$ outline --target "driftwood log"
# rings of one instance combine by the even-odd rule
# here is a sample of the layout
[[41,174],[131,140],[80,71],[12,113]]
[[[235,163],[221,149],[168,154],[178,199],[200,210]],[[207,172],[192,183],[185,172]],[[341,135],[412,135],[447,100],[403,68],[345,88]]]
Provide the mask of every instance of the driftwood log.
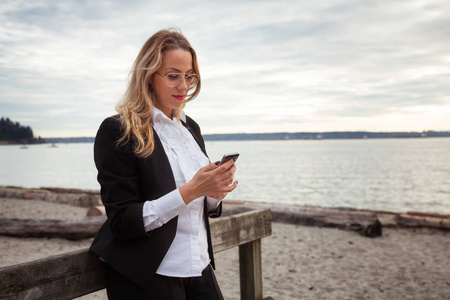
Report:
[[414,215],[408,214],[399,214],[396,218],[397,224],[408,227],[429,227],[441,229],[450,230],[450,218],[444,214],[443,217],[429,216],[431,214],[418,215],[412,214]]
[[72,188],[68,188],[50,187],[41,187],[40,189],[48,191],[55,193],[72,193],[72,194],[76,193],[87,194],[98,195],[100,191],[96,190],[78,189]]
[[312,210],[304,212],[294,212],[278,211],[272,211],[272,217],[275,222],[290,223],[301,225],[310,226],[325,227],[336,228],[344,230],[354,231],[363,236],[370,237],[377,237],[382,235],[382,226],[375,213],[354,211],[326,210]]
[[276,206],[257,203],[259,204],[246,204],[242,206],[235,206],[233,205],[229,208],[224,209],[224,215],[234,214],[255,209],[270,208],[272,215],[272,221],[276,222],[308,226],[336,228],[344,230],[354,231],[365,237],[377,237],[382,235],[382,226],[374,212],[360,211],[337,209],[329,209],[317,207],[282,206]]
[[[17,188],[0,188],[0,198],[3,198],[31,200],[33,199],[38,200],[60,204],[66,204],[74,206],[83,207],[89,207],[101,205],[101,202],[99,194],[91,191],[87,192],[83,192],[80,190],[74,190],[54,189],[55,191],[53,191],[42,189],[38,189],[34,190]],[[60,192],[56,192],[56,190]]]
[[414,216],[431,217],[439,218],[450,219],[450,215],[446,214],[433,213],[421,212],[412,211],[408,211],[407,214],[408,215]]
[[3,235],[19,237],[57,237],[72,240],[76,240],[94,237],[106,218],[104,215],[100,217],[95,217],[78,220],[66,220],[44,219],[27,219],[5,218],[0,218],[0,235]]
[[103,206],[93,206],[95,207],[90,207],[87,212],[86,216],[88,217],[92,217],[105,216],[106,214],[105,207]]

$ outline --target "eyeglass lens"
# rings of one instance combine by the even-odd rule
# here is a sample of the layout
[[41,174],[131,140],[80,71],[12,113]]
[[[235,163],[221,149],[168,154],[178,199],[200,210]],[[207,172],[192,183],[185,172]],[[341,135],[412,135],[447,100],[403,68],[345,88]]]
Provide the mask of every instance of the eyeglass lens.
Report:
[[166,75],[166,84],[171,87],[176,87],[182,82],[183,76],[188,87],[192,87],[196,85],[198,81],[198,75],[194,74],[186,74],[170,73]]

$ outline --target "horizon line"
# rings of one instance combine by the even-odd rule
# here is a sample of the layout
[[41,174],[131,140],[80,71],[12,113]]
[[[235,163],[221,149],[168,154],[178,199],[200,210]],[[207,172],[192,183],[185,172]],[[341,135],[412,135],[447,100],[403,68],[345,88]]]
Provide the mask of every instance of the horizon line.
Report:
[[[434,130],[412,131],[367,131],[363,130],[347,131],[344,130],[340,131],[300,131],[292,132],[288,131],[270,132],[259,132],[247,133],[243,132],[235,133],[212,133],[202,134],[202,136],[227,135],[257,135],[280,134],[314,134],[335,133],[368,133],[377,134],[381,133],[386,134],[390,134],[407,133],[411,134],[416,133],[416,134],[427,133],[450,133],[450,130]],[[41,136],[42,139],[56,139],[61,138],[59,139],[82,138],[95,138],[95,136],[71,136],[43,137]]]

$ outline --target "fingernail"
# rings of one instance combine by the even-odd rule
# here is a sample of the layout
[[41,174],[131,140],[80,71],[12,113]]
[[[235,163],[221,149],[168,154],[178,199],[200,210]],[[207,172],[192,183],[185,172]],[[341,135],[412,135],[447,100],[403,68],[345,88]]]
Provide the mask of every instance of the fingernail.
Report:
[[215,164],[217,167],[220,163],[220,161],[216,161]]

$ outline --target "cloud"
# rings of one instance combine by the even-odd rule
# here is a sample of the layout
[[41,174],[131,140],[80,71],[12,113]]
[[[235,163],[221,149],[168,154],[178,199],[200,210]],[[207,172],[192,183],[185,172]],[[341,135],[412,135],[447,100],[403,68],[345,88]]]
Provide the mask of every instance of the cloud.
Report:
[[[204,132],[313,131],[342,130],[397,130],[450,129],[450,121],[444,115],[450,107],[449,87],[450,5],[447,1],[378,1],[374,2],[342,0],[314,1],[207,1],[191,2],[163,1],[2,1],[0,8],[0,113],[27,125],[43,136],[63,136],[94,135],[102,119],[114,113],[114,107],[125,91],[128,73],[141,46],[151,34],[162,28],[178,26],[192,43],[198,54],[203,83],[201,95],[185,108],[202,126]],[[421,119],[420,125],[411,123],[411,116]]]

